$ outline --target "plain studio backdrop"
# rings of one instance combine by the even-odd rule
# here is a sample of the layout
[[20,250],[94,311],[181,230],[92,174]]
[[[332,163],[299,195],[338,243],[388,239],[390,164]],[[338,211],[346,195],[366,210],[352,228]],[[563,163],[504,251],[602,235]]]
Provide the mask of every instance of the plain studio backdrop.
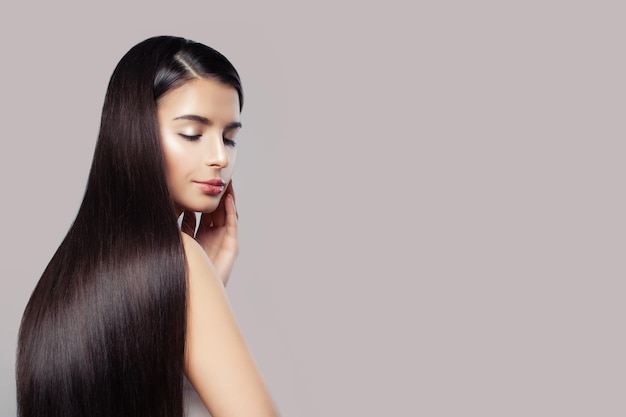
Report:
[[14,360],[19,320],[32,289],[74,218],[82,198],[93,152],[106,85],[116,63],[131,46],[148,37],[161,34],[179,35],[214,46],[232,61],[242,76],[245,97],[235,183],[240,217],[241,253],[227,289],[235,314],[283,416],[626,416],[625,303],[625,101],[624,8],[619,1],[502,1],[364,2],[126,2],[89,5],[83,2],[13,3],[0,5],[1,115],[0,188],[2,192],[1,277],[0,416],[15,416]]

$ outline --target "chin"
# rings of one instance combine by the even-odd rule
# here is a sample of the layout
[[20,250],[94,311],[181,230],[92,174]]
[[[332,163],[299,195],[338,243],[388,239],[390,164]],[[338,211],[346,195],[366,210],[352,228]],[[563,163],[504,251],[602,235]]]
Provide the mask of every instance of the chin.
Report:
[[214,207],[204,208],[200,210],[196,210],[197,212],[204,213],[208,214],[214,212],[216,210],[217,206]]
[[220,198],[208,203],[206,201],[204,202],[193,204],[186,206],[186,210],[193,211],[201,213],[211,213],[216,210],[218,206],[221,199],[221,195]]
[[223,197],[223,193],[219,195],[213,196],[204,195],[202,196],[187,196],[187,198],[183,198],[175,199],[175,205],[180,209],[186,211],[202,213],[211,213],[215,211]]

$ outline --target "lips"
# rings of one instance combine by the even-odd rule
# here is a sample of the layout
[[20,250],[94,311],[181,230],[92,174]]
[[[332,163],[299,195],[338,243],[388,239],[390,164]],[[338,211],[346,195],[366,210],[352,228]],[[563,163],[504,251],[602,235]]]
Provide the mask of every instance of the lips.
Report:
[[205,181],[197,181],[195,182],[202,191],[207,194],[212,195],[216,195],[222,192],[226,183],[221,179],[212,179]]

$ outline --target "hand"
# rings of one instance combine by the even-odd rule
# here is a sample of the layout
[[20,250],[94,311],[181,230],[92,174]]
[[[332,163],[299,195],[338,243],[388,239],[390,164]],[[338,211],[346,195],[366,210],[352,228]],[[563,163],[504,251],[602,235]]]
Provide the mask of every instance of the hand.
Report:
[[226,285],[239,250],[237,233],[238,229],[238,214],[236,210],[234,192],[231,180],[226,189],[216,210],[211,213],[205,213],[201,215],[199,227],[194,237],[194,232],[196,224],[196,217],[194,212],[185,211],[182,224],[181,230],[194,238],[203,248],[216,269],[224,285]]

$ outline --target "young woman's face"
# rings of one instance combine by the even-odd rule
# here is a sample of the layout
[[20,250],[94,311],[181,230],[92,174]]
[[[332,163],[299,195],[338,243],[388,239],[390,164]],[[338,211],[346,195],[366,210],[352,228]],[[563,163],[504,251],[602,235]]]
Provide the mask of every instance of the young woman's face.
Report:
[[157,115],[161,144],[165,160],[168,187],[178,213],[186,210],[209,213],[215,210],[232,176],[236,158],[235,137],[240,127],[239,99],[236,89],[213,79],[199,78],[187,82],[161,96],[157,103]]

